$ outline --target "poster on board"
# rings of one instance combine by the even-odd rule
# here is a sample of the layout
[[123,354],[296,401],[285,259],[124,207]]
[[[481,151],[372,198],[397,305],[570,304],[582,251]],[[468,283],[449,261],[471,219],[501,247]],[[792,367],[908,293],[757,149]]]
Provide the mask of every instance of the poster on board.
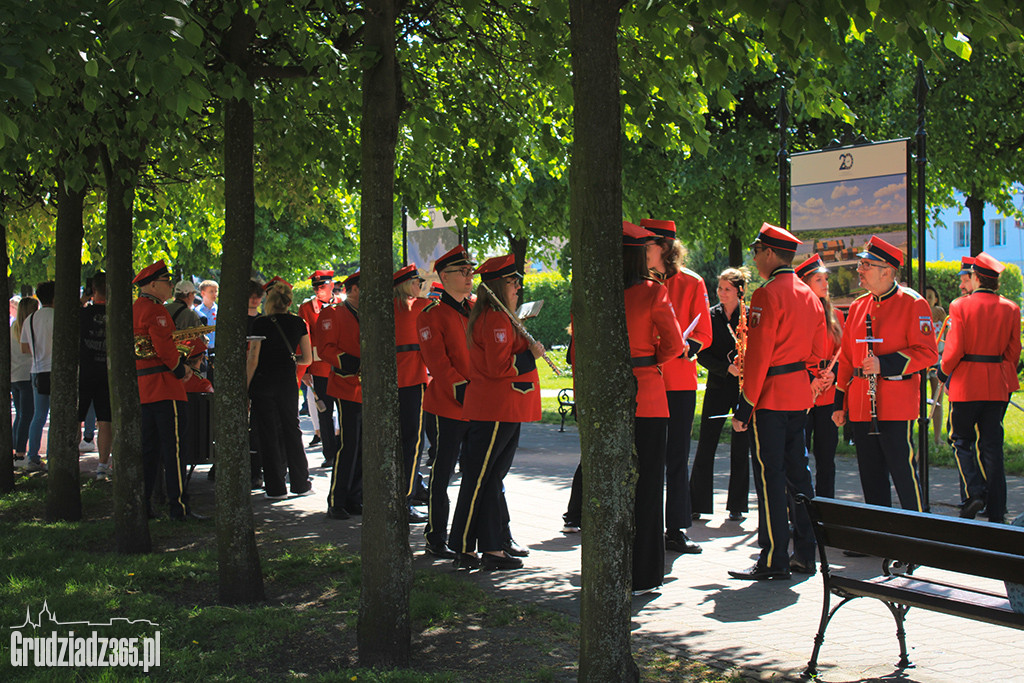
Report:
[[817,252],[829,270],[829,287],[834,305],[846,306],[864,291],[859,286],[856,272],[857,256],[873,233],[897,246],[907,255],[909,139],[892,141],[795,154],[791,156],[791,231],[804,242],[797,250],[794,266]]

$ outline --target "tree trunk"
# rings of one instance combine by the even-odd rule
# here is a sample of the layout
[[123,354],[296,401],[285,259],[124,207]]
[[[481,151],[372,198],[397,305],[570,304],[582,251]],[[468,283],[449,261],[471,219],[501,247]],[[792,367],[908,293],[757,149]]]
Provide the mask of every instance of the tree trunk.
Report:
[[[264,587],[256,541],[250,489],[251,477],[249,451],[245,362],[248,296],[247,285],[251,275],[254,235],[255,205],[254,182],[254,124],[252,104],[249,100],[229,99],[224,102],[225,230],[224,234],[217,332],[217,387],[214,395],[216,459],[216,513],[220,602],[227,604],[253,603],[265,600]],[[240,11],[232,17],[225,48],[229,61],[244,68],[255,29],[254,20]]]
[[970,252],[971,256],[977,256],[980,252],[984,250],[984,210],[985,202],[983,197],[979,197],[976,192],[972,191],[968,195],[965,201],[965,207],[968,209],[970,218]]
[[606,0],[570,0],[572,69],[574,76],[574,144],[570,175],[570,224],[574,279],[585,286],[573,286],[573,324],[577,340],[575,383],[581,446],[584,501],[601,501],[600,505],[585,504],[583,510],[580,681],[636,681],[640,677],[630,649],[633,500],[636,475],[633,430],[635,384],[630,367],[622,279],[612,275],[622,272],[621,241],[622,206],[620,73],[617,52],[617,34],[621,4]]
[[81,278],[81,255],[83,236],[83,213],[85,189],[70,189],[65,178],[58,177],[56,220],[54,324],[52,345],[51,404],[47,443],[48,478],[46,514],[47,521],[79,521],[82,515],[79,468],[78,372],[79,360],[79,328],[80,312],[79,285]]
[[[510,252],[514,257],[518,272],[525,273],[526,250],[528,245],[528,238],[515,236],[511,231],[506,231],[509,244]],[[521,288],[517,295],[517,306],[521,306],[527,293]]]
[[113,479],[115,537],[118,552],[124,554],[148,553],[153,549],[148,523],[148,510],[144,496],[144,480],[141,443],[141,412],[135,362],[133,324],[133,235],[132,230],[137,162],[121,157],[112,160],[105,153],[102,160],[107,185],[106,208],[107,252],[106,256],[107,284],[106,344],[110,393],[112,397],[130,397],[134,400],[115,400],[111,402],[113,435],[112,452],[116,454],[116,475]]
[[[0,420],[0,493],[7,493],[14,490],[13,462],[13,437],[11,420]],[[9,300],[12,296],[10,278],[6,277],[9,267],[9,258],[7,248],[6,215],[6,196],[0,192],[0,275],[0,300]],[[10,333],[5,341],[0,339],[0,395],[11,396],[11,350]],[[2,456],[7,452],[10,456]]]
[[738,268],[743,265],[744,249],[743,241],[738,234],[738,229],[734,220],[730,225],[731,232],[729,237],[728,254],[728,260],[730,267]]
[[360,248],[360,319],[363,395],[363,472],[364,510],[362,532],[362,583],[357,635],[360,667],[408,667],[411,646],[410,605],[411,577],[411,555],[408,543],[408,506],[400,484],[402,468],[400,441],[392,283],[392,250],[395,152],[399,110],[397,68],[395,53],[395,0],[373,0],[365,5],[365,46],[368,53],[380,55],[378,60],[365,68],[362,80],[361,164],[362,178]]

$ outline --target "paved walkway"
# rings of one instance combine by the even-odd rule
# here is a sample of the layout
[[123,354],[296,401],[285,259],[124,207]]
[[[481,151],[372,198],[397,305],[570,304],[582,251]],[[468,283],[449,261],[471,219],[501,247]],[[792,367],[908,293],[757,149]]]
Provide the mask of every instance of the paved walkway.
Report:
[[[756,502],[751,491],[751,516],[741,523],[727,521],[724,506],[728,456],[723,449],[717,459],[716,500],[719,510],[708,521],[696,522],[688,534],[705,548],[701,555],[667,555],[667,578],[662,592],[634,599],[633,631],[635,642],[699,659],[721,668],[738,668],[750,677],[766,680],[797,680],[809,657],[823,602],[820,576],[794,576],[793,581],[750,583],[730,579],[726,570],[747,568],[756,557]],[[901,674],[893,667],[899,653],[892,616],[878,600],[856,600],[841,609],[830,626],[820,658],[821,680],[830,682],[884,679],[926,683],[1021,680],[1024,657],[1021,632],[920,610],[911,610],[905,623],[913,667]],[[506,484],[514,536],[533,550],[522,571],[462,574],[481,586],[579,617],[580,535],[562,535],[561,520],[579,453],[578,432],[573,427],[560,434],[557,425],[525,424],[520,447]],[[329,471],[316,467],[322,460],[318,449],[308,449],[317,495],[271,502],[256,493],[252,498],[258,522],[292,537],[319,538],[358,550],[359,520],[328,521],[324,514]],[[955,471],[935,468],[931,473],[931,508],[938,514],[954,514],[959,495]],[[854,459],[841,458],[837,468],[837,496],[861,500]],[[450,562],[440,562],[422,553],[422,527],[416,525],[411,536],[415,566],[453,572]],[[837,553],[832,562],[853,572],[878,573],[878,559],[845,557]],[[1024,506],[1024,479],[1016,477],[1008,485],[1011,514],[1018,514]],[[210,494],[203,466],[197,472],[192,491],[199,500]],[[453,502],[457,492],[457,481],[450,490]]]

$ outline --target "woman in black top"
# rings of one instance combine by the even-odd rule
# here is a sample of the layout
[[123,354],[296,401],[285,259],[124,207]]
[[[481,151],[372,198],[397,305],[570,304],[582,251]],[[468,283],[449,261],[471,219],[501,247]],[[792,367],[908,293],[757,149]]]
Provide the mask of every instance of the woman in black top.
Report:
[[308,328],[302,318],[287,312],[292,303],[291,286],[282,280],[275,280],[268,288],[264,315],[253,320],[250,334],[265,337],[259,344],[258,354],[253,354],[256,363],[249,362],[250,381],[251,422],[257,426],[263,464],[266,496],[274,500],[286,497],[285,468],[293,495],[310,495],[312,491],[298,418],[298,379],[297,366],[307,366],[313,361]]
[[[694,518],[698,519],[701,513],[713,513],[713,478],[715,453],[722,430],[729,418],[717,417],[731,412],[738,402],[739,389],[735,334],[739,323],[739,303],[743,296],[749,276],[746,269],[728,268],[719,275],[717,292],[720,303],[710,309],[713,335],[712,344],[698,353],[697,362],[709,371],[703,403],[699,438],[690,478],[691,500]],[[742,520],[748,508],[750,466],[748,432],[733,432],[731,436],[730,455],[730,473],[727,503],[730,520]]]

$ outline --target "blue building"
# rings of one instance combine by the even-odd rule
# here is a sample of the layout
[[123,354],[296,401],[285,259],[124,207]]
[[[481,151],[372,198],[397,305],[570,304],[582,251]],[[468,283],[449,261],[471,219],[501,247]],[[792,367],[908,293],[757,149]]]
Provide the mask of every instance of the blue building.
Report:
[[[959,261],[962,257],[970,255],[970,214],[963,205],[965,198],[959,191],[955,196],[959,204],[958,208],[944,209],[939,214],[939,222],[931,225],[926,240],[926,253],[928,261]],[[1024,222],[1019,218],[1003,215],[991,204],[984,207],[984,251],[1004,263],[1014,263],[1024,271]],[[1024,187],[1018,185],[1012,189],[1014,207],[1024,207]]]

